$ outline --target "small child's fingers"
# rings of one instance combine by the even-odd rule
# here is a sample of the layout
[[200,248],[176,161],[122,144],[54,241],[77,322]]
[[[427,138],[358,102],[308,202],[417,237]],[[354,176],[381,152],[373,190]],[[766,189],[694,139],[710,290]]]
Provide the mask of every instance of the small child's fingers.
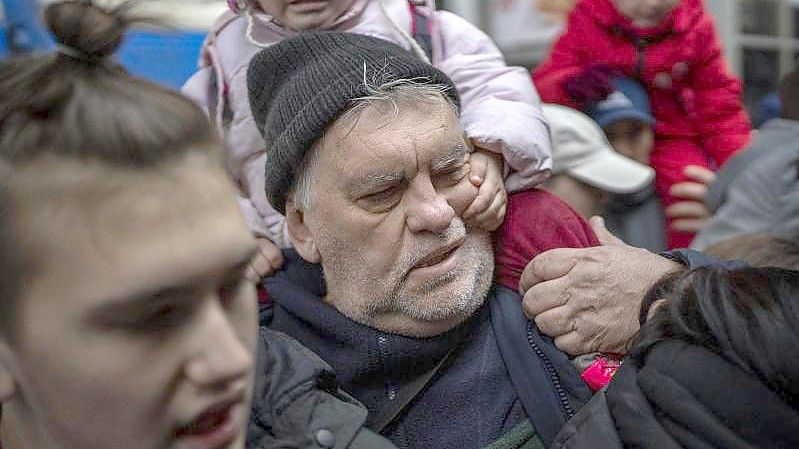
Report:
[[706,223],[706,219],[679,219],[671,221],[670,227],[673,231],[682,232],[696,233],[703,229],[703,228]]
[[258,237],[257,241],[258,247],[258,251],[251,261],[247,271],[247,276],[259,281],[263,278],[271,274],[283,266],[283,257],[281,249],[268,239]]
[[710,213],[706,206],[702,203],[693,201],[682,201],[669,205],[665,210],[666,217],[673,218],[706,218],[710,216]]
[[469,179],[472,184],[477,187],[481,187],[485,180],[487,176],[488,169],[488,165],[485,161],[483,156],[479,154],[472,154],[472,160],[470,164],[470,168]]
[[272,268],[276,270],[281,268],[283,264],[283,256],[282,251],[278,248],[276,246],[274,250],[264,251],[263,247],[260,252],[270,263]]
[[248,267],[246,275],[247,278],[258,282],[265,277],[271,275],[275,270],[270,260],[261,253],[259,253],[253,258]]
[[693,165],[689,165],[684,168],[683,174],[690,179],[701,183],[707,185],[711,184],[716,178],[716,174],[711,170],[704,167]]
[[489,192],[487,188],[481,188],[475,198],[463,213],[462,217],[464,220],[468,220],[480,214],[488,208],[493,197],[493,192]]
[[496,230],[503,222],[506,210],[507,200],[504,190],[495,195],[489,207],[482,213],[475,217],[475,223],[477,227],[490,231]]
[[478,188],[479,188],[483,185],[484,179],[484,178],[479,175],[472,173],[471,172],[469,180],[472,184],[473,185]]
[[669,192],[672,196],[688,200],[704,201],[707,195],[708,187],[704,183],[690,182],[683,182],[675,184],[669,189]]

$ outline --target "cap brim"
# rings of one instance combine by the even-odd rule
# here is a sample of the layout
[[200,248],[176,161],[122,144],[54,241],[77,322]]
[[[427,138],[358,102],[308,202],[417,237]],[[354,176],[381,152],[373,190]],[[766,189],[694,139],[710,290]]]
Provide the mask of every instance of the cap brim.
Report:
[[600,127],[604,128],[609,124],[623,120],[636,120],[653,126],[656,122],[653,116],[631,108],[619,109],[621,110],[612,111],[602,114],[598,114],[595,118]]
[[579,166],[568,170],[569,174],[575,178],[588,184],[609,192],[619,194],[626,194],[639,191],[647,186],[653,181],[655,174],[652,168],[621,155],[608,147],[589,159],[581,162]]

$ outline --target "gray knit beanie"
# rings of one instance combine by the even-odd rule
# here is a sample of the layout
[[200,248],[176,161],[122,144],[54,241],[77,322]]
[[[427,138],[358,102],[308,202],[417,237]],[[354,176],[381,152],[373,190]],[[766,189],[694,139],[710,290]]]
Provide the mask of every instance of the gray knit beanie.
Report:
[[369,95],[363,79],[377,79],[380,83],[403,79],[423,79],[427,82],[450,87],[446,94],[458,105],[459,101],[453,82],[442,72],[400,47],[385,40],[352,33],[336,32],[304,32],[262,50],[253,58],[248,68],[247,81],[250,104],[257,127],[265,139],[267,156],[265,179],[265,194],[275,209],[284,214],[286,197],[295,182],[297,174],[306,153],[325,130],[349,105],[351,100]]

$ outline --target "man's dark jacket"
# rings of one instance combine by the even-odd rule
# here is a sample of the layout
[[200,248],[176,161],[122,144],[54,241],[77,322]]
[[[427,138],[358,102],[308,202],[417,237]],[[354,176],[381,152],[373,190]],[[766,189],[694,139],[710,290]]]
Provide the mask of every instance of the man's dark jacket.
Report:
[[[513,390],[538,435],[548,447],[559,430],[592,395],[580,378],[567,356],[556,348],[550,338],[541,336],[533,323],[524,316],[519,293],[495,285],[483,315],[488,319]],[[332,308],[320,301],[326,288],[320,266],[305,262],[292,250],[286,250],[284,269],[266,280],[265,285],[273,304],[262,309],[261,325],[286,333],[318,353],[336,354],[336,335],[326,335],[332,348],[314,348],[320,341],[308,341],[307,333],[315,331],[308,322],[297,323],[296,316],[292,316],[291,308],[304,307],[317,308],[310,312],[329,313]],[[440,423],[430,422],[431,427],[447,432],[447,415],[442,413]],[[342,389],[352,392],[357,386],[344,383]],[[335,367],[336,360],[325,360]]]

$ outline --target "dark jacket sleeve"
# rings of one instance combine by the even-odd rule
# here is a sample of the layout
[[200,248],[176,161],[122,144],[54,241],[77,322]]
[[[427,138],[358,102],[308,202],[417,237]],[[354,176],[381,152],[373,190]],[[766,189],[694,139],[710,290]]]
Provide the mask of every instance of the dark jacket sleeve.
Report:
[[730,270],[744,268],[749,266],[746,262],[738,260],[722,260],[695,250],[681,249],[661,253],[662,256],[680,263],[690,270],[706,267],[717,267]]
[[592,449],[596,448],[609,449],[623,449],[621,442],[608,408],[606,395],[604,389],[594,395],[592,399],[572,418],[563,426],[550,449]]
[[266,328],[261,328],[258,341],[258,352],[251,417],[247,433],[247,449],[396,449],[389,441],[364,427],[368,411],[363,405],[339,388],[331,368],[323,360],[294,340],[282,333]]

